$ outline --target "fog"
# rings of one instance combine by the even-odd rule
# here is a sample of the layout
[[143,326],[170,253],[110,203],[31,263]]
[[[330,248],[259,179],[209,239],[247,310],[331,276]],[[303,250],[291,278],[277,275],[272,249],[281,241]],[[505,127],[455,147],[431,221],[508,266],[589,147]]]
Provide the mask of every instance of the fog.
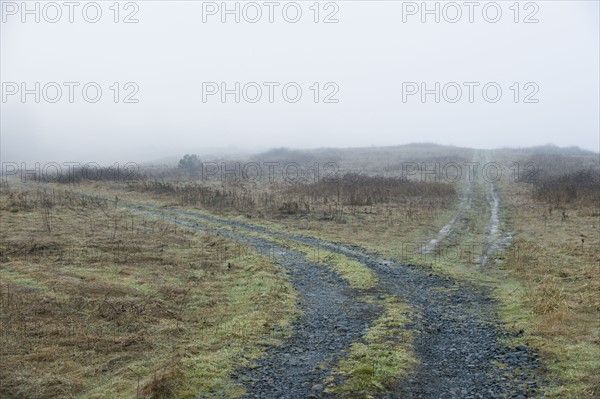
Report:
[[[69,8],[63,3],[26,2],[32,14],[23,13],[23,2],[2,2],[0,77],[2,82],[1,123],[1,161],[94,161],[99,163],[152,161],[189,152],[224,154],[248,153],[281,146],[299,148],[380,146],[419,142],[428,142],[480,148],[519,147],[551,143],[599,151],[599,2],[522,2],[515,9],[512,2],[499,2],[485,9],[486,1],[472,10],[473,23],[469,21],[469,8],[462,3],[427,2],[430,8],[439,7],[439,24],[433,14],[421,14],[421,2],[366,1],[304,2],[285,7],[286,1],[270,8],[264,3],[239,3],[239,24],[232,13],[221,15],[222,3],[141,1],[119,4],[117,16],[113,2],[81,3],[72,10],[73,22],[69,22]],[[223,88],[232,91],[221,98]],[[432,92],[421,97],[423,88]],[[237,2],[226,2],[231,10]]]

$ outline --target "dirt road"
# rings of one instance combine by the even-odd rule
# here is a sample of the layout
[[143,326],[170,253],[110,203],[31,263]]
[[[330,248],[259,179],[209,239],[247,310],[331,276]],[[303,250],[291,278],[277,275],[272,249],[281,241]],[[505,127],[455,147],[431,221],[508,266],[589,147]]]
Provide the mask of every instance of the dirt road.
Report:
[[[537,355],[526,346],[507,347],[502,340],[510,335],[499,326],[496,305],[484,288],[434,274],[419,266],[401,263],[392,259],[384,259],[360,247],[325,241],[312,237],[278,231],[244,222],[178,210],[131,203],[130,207],[158,217],[168,217],[171,221],[194,228],[213,231],[258,247],[264,246],[281,255],[277,260],[289,271],[292,282],[303,298],[301,309],[304,315],[295,327],[293,336],[283,346],[270,348],[268,357],[262,360],[255,369],[240,370],[239,377],[246,386],[248,398],[268,398],[329,397],[323,390],[324,364],[331,367],[341,355],[341,351],[359,337],[377,315],[379,310],[360,301],[358,295],[336,274],[306,260],[302,255],[268,242],[251,237],[248,233],[255,232],[276,238],[281,238],[339,253],[357,260],[372,269],[379,277],[380,285],[377,289],[400,298],[416,310],[416,315],[409,327],[414,335],[415,350],[420,364],[413,374],[401,381],[382,398],[518,398],[535,397],[537,389],[536,370],[539,366]],[[206,223],[220,228],[206,228]]]

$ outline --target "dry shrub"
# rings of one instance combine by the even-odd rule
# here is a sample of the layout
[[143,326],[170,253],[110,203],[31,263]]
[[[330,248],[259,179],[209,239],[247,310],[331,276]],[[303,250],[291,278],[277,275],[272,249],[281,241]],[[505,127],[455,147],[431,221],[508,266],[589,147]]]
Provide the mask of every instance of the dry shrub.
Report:
[[563,302],[563,290],[559,281],[553,278],[546,278],[536,286],[529,290],[530,294],[528,299],[532,304],[532,308],[535,313],[539,315],[547,314],[555,311],[559,309]]
[[131,183],[129,187],[138,191],[170,196],[177,198],[179,205],[201,205],[211,209],[219,210],[230,209],[236,210],[242,212],[248,212],[254,210],[256,206],[256,202],[251,193],[235,185],[225,185],[221,187],[214,187],[209,184],[199,184],[194,182],[186,183],[157,180],[143,180],[135,183]]
[[162,367],[156,369],[146,380],[142,382],[141,391],[142,397],[146,399],[165,399],[174,398],[177,386],[183,381],[184,374],[178,361],[173,361]]
[[75,167],[67,173],[52,173],[47,171],[38,176],[39,181],[46,183],[52,183],[71,184],[92,181],[102,181],[111,182],[138,180],[143,177],[136,164],[126,164],[118,167],[96,167],[91,165],[84,167]]
[[587,204],[597,204],[600,197],[600,177],[598,171],[591,170],[581,170],[557,176],[542,178],[536,181],[535,186],[535,194],[537,198],[557,205],[559,204],[579,202]]
[[438,198],[453,196],[456,192],[451,185],[443,183],[435,183],[420,181],[411,181],[405,178],[397,177],[371,176],[355,173],[347,173],[340,177],[333,179],[322,179],[318,182],[305,185],[296,185],[288,189],[288,193],[301,194],[314,198],[323,198],[327,201],[334,201],[341,204],[349,205],[366,206],[383,203],[397,203],[402,202],[407,198],[421,197]]

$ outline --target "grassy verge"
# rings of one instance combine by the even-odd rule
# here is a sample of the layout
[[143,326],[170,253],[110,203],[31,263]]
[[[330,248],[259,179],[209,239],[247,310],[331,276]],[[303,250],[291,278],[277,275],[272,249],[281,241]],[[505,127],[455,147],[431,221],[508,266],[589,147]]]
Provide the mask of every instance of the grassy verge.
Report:
[[[525,186],[506,187],[503,199],[512,211],[511,223],[515,226],[514,246],[523,250],[511,252],[501,267],[506,274],[520,283],[510,295],[512,303],[528,310],[526,321],[527,330],[542,354],[549,372],[550,383],[547,389],[547,398],[597,398],[600,392],[600,260],[597,249],[600,245],[600,213],[597,207],[590,204],[576,203],[569,204],[560,210],[550,211],[548,204],[532,200]],[[562,217],[563,209],[568,217]]]
[[101,202],[95,203],[72,196],[52,195],[38,191],[5,190],[0,197],[1,233],[0,294],[0,354],[3,366],[0,370],[0,397],[48,398],[69,397],[92,398],[123,397],[240,397],[244,388],[230,378],[231,372],[261,355],[261,343],[276,343],[285,337],[294,318],[297,297],[282,271],[250,248],[214,235],[198,233],[163,221],[140,217]]

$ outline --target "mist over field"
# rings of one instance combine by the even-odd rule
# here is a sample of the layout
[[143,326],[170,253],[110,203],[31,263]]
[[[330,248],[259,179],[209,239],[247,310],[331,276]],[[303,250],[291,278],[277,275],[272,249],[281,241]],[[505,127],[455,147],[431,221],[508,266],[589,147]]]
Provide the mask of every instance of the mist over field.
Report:
[[227,9],[218,2],[175,2],[147,1],[110,8],[110,4],[49,7],[39,2],[29,2],[29,15],[20,3],[3,1],[0,45],[2,159],[6,161],[58,161],[89,160],[102,163],[150,161],[186,153],[252,153],[274,148],[370,147],[425,142],[476,148],[523,147],[550,143],[599,151],[598,1],[522,3],[516,8],[507,3],[471,7],[458,3],[431,2],[429,15],[419,2],[357,2],[321,3],[316,10],[311,4],[269,6],[230,2]]

